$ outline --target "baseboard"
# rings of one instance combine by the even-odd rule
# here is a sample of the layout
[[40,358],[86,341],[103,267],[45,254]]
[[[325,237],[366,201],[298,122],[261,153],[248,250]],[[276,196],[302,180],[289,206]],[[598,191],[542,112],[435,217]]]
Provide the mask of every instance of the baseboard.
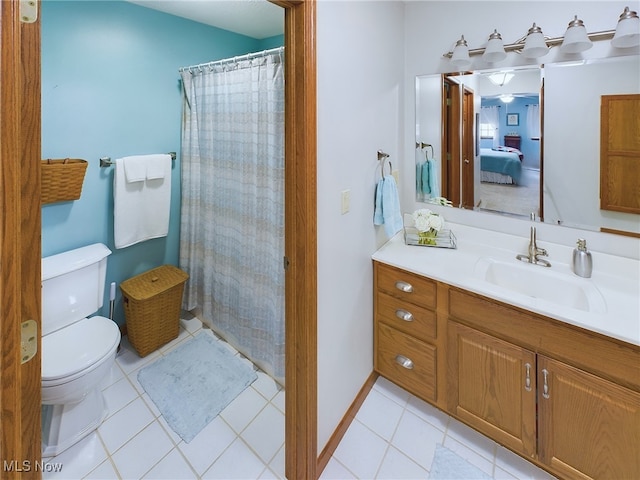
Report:
[[317,459],[317,475],[320,476],[349,427],[365,399],[375,383],[378,377],[377,372],[372,372],[363,385],[345,414]]

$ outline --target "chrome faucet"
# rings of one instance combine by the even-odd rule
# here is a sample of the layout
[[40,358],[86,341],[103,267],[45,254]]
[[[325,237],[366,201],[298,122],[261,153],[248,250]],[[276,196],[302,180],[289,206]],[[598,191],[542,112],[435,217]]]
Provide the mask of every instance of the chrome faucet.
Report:
[[528,255],[518,254],[516,257],[518,260],[523,261],[530,263],[547,267],[551,266],[550,262],[546,260],[538,258],[538,256],[549,256],[546,250],[537,246],[536,241],[536,229],[532,225],[530,232],[530,241],[528,247]]

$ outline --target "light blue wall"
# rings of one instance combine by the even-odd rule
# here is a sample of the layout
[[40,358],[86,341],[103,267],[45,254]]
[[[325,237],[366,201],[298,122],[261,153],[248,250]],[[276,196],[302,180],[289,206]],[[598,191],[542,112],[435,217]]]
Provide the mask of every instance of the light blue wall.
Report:
[[[534,97],[517,97],[508,105],[496,98],[482,98],[482,106],[500,106],[500,137],[499,144],[504,146],[504,135],[512,133],[521,136],[521,148],[524,158],[523,165],[532,168],[540,169],[540,141],[531,139],[527,134],[527,104],[539,104],[538,96]],[[516,126],[508,126],[506,122],[506,117],[507,113],[511,114],[516,112],[519,116],[519,124]],[[492,139],[481,139],[480,144],[481,148],[492,148]]]
[[[180,221],[180,137],[182,104],[178,68],[283,45],[283,35],[261,41],[121,1],[44,1],[42,8],[42,158],[82,158],[89,162],[80,200],[46,205],[42,209],[42,254],[46,256],[100,241],[114,251],[108,261],[107,285],[114,281],[119,285],[121,281],[161,264],[177,264]],[[170,232],[166,238],[151,240],[116,251],[113,239],[113,167],[99,168],[99,158],[107,156],[113,159],[134,154],[162,153],[178,151],[178,159],[173,163]],[[124,321],[121,296],[118,287],[115,320],[121,325]],[[108,287],[101,315],[108,315]]]

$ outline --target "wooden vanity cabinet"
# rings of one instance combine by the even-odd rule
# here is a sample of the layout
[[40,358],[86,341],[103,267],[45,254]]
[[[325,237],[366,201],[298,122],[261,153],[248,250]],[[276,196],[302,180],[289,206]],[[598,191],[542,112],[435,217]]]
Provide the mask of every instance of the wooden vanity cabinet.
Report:
[[[418,275],[375,262],[374,267],[374,315],[375,319],[374,338],[374,368],[376,372],[419,397],[432,403],[438,403],[438,379],[444,380],[444,376],[438,373],[438,363],[444,368],[444,350],[438,347],[440,340],[436,310],[437,298],[437,283]],[[437,356],[441,357],[440,363]]]
[[438,407],[501,444],[563,479],[640,479],[640,347],[622,342],[378,262],[374,262],[374,368],[379,374]]
[[448,326],[448,340],[447,347],[449,358],[449,411],[464,422],[511,449],[531,458],[536,456],[536,392],[535,353],[452,321]]

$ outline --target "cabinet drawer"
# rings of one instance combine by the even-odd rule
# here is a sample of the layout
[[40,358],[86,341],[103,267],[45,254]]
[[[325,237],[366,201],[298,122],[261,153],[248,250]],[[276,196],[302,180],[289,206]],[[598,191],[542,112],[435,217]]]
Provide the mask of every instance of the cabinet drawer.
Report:
[[426,340],[435,339],[437,334],[436,325],[437,325],[435,312],[404,301],[383,293],[377,293],[377,319],[384,322],[405,333]]
[[421,398],[432,401],[436,401],[436,348],[433,346],[409,336],[380,322],[377,327],[376,333],[376,352],[375,365],[376,371],[385,377]]
[[376,275],[377,287],[379,291],[383,291],[393,296],[420,306],[435,309],[436,305],[436,283],[433,281],[420,276],[409,273],[399,269],[382,264],[376,263]]

